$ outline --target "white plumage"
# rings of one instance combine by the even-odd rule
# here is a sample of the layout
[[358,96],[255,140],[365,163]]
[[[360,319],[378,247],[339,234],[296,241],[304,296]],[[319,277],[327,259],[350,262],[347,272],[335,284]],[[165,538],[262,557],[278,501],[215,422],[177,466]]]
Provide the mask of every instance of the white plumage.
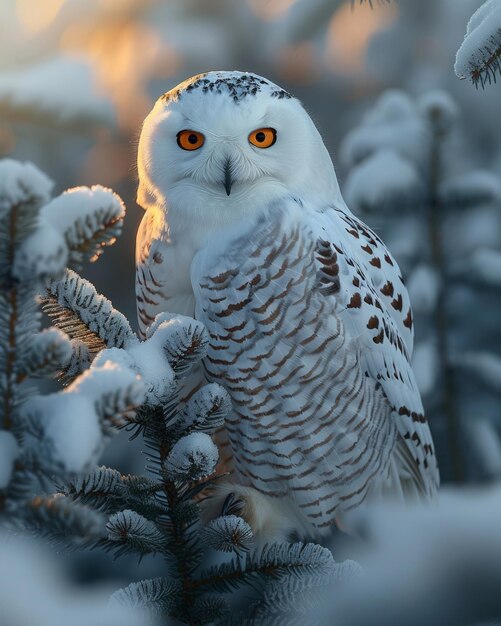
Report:
[[232,484],[223,491],[236,491],[245,501],[245,512],[256,530],[319,534],[372,494],[392,492],[432,498],[438,486],[438,472],[432,441],[410,365],[413,340],[412,317],[408,296],[397,265],[379,238],[350,212],[343,201],[331,161],[315,126],[299,102],[279,87],[256,75],[238,72],[213,72],[190,79],[159,99],[144,125],[139,147],[139,203],[147,210],[137,237],[137,295],[139,324],[143,333],[158,313],[166,310],[194,316],[206,325],[211,340],[204,366],[206,377],[227,387],[235,409],[227,422],[224,449],[233,462]]

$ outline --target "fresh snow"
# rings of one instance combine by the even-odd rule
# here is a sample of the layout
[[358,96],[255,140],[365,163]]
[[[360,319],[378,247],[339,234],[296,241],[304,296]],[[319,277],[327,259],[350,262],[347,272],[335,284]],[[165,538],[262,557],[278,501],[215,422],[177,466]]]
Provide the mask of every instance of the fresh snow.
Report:
[[167,400],[174,390],[175,380],[174,373],[167,358],[165,347],[171,337],[171,322],[164,322],[157,327],[152,335],[143,342],[131,342],[124,349],[112,348],[101,351],[94,360],[94,366],[99,366],[107,362],[112,362],[124,368],[130,368],[139,376],[145,386],[146,392],[146,402],[151,405],[157,405]]
[[120,368],[117,364],[107,363],[100,367],[92,367],[88,370],[63,392],[34,397],[28,400],[24,406],[22,411],[39,419],[44,431],[44,438],[51,443],[56,459],[61,461],[67,471],[80,472],[85,470],[96,461],[103,445],[103,433],[102,422],[105,417],[102,413],[107,407],[107,400],[111,397],[112,407],[118,402],[121,394],[139,404],[143,399],[142,388],[134,372],[127,368]]
[[[41,211],[41,219],[45,220],[62,234],[67,236],[78,220],[80,228],[85,228],[87,222],[92,223],[93,216],[99,211],[106,210],[116,219],[123,219],[125,215],[125,207],[120,197],[111,190],[100,185],[96,185],[90,188],[86,187],[77,187],[66,191],[43,207]],[[93,229],[88,235],[92,235]]]
[[28,280],[36,277],[55,276],[65,269],[68,259],[68,249],[63,236],[56,228],[42,219],[33,233],[24,241],[16,252],[13,270],[14,276],[20,280]]
[[21,162],[10,159],[0,159],[0,212],[7,210],[14,205],[29,201],[34,198],[40,204],[46,203],[49,199],[53,186],[53,182],[35,166],[28,162]]
[[166,461],[165,466],[166,470],[174,477],[182,478],[188,476],[196,480],[203,478],[212,474],[216,466],[218,459],[218,450],[210,436],[200,432],[193,432],[188,435],[181,438],[175,443]]
[[33,113],[48,117],[60,123],[83,122],[93,125],[109,125],[114,123],[113,106],[107,97],[98,93],[95,80],[89,63],[82,59],[68,56],[45,60],[26,68],[22,72],[18,69],[0,73],[0,110],[9,109],[13,111],[26,109]]
[[474,13],[469,22],[464,40],[457,53],[454,70],[459,78],[471,78],[472,71],[481,71],[487,61],[493,57],[501,45],[501,0],[488,0]]
[[501,202],[501,181],[500,177],[486,170],[474,170],[467,173],[452,177],[446,180],[441,184],[439,192],[442,200],[452,206],[460,207],[465,204],[472,204]]
[[408,291],[413,308],[416,313],[425,314],[430,314],[435,308],[440,289],[440,280],[435,270],[428,264],[422,263],[413,271],[408,280]]
[[418,110],[427,117],[433,121],[438,132],[448,132],[459,118],[459,110],[458,106],[452,97],[445,91],[440,89],[436,89],[428,92],[423,95],[418,102]]
[[352,167],[373,154],[385,148],[389,148],[394,150],[404,157],[415,163],[421,162],[427,147],[426,125],[417,107],[408,95],[397,90],[390,90],[382,95],[371,110],[365,115],[360,125],[348,133],[341,146],[341,159],[347,167]]
[[402,157],[394,149],[386,148],[374,153],[352,169],[345,185],[344,192],[348,206],[362,210],[379,210],[384,211],[385,206],[398,207],[404,208],[423,193],[421,177],[413,163]]
[[40,396],[28,401],[25,410],[32,414],[41,415],[40,420],[44,427],[44,438],[52,444],[55,458],[62,463],[66,471],[73,472],[81,472],[88,468],[96,459],[97,454],[101,447],[102,434],[98,416],[97,416],[92,398],[80,394],[63,393],[59,394],[52,394],[44,397]]

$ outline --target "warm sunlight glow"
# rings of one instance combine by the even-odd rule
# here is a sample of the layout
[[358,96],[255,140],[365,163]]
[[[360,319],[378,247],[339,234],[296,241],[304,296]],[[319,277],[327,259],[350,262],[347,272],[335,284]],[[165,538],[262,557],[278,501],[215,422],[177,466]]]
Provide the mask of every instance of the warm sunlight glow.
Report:
[[365,55],[371,39],[375,33],[392,23],[396,19],[398,10],[395,4],[384,5],[378,6],[378,10],[372,10],[367,2],[352,9],[351,3],[347,3],[336,11],[329,25],[326,62],[331,69],[338,73],[349,73],[361,71],[365,64]]
[[30,34],[36,33],[48,27],[56,17],[66,0],[17,0],[16,7],[16,11],[19,22],[25,31]]
[[151,107],[151,99],[146,90],[146,85],[149,78],[167,78],[177,69],[178,59],[174,51],[155,30],[144,24],[130,20],[114,18],[89,28],[74,24],[66,30],[61,40],[61,48],[66,51],[81,51],[90,59],[97,71],[97,77],[100,87],[116,105],[118,114],[118,122],[121,128],[135,129]]
[[282,80],[289,82],[300,84],[310,84],[318,78],[318,72],[320,69],[317,63],[315,49],[311,42],[305,41],[294,46],[285,46],[280,49],[278,56],[278,63],[277,68]]
[[255,14],[262,19],[267,20],[275,20],[280,18],[292,5],[297,0],[248,0],[251,7]]

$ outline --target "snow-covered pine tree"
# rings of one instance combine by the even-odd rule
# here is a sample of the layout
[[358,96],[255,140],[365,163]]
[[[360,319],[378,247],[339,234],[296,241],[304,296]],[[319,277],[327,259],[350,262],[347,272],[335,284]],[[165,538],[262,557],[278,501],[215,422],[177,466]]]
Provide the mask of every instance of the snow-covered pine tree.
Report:
[[[79,264],[84,258],[98,257],[104,247],[112,242],[120,232],[125,209],[119,197],[103,187],[73,189],[50,201],[52,182],[33,165],[4,159],[0,164],[0,517],[13,523],[31,520],[40,513],[28,501],[54,475],[62,476],[89,466],[102,443],[102,433],[107,430],[109,418],[101,409],[107,395],[105,387],[94,389],[94,395],[84,398],[81,387],[71,385],[56,400],[65,409],[52,411],[46,420],[41,420],[34,406],[38,402],[49,402],[48,398],[37,397],[35,379],[55,377],[75,360],[75,354],[80,353],[80,344],[71,342],[65,333],[54,327],[41,330],[41,318],[37,296],[45,290],[45,281],[58,276],[68,264]],[[117,382],[114,392],[117,403],[127,401],[132,405],[141,402],[134,376]],[[95,524],[95,518],[90,512],[88,518],[80,517],[78,523],[82,527]],[[88,379],[99,375],[95,371]]]
[[377,230],[382,230],[406,277],[416,320],[417,341],[414,358],[414,366],[441,459],[442,476],[446,479],[487,478],[500,463],[492,458],[499,446],[485,454],[485,428],[494,436],[501,381],[499,344],[501,339],[495,311],[501,300],[499,273],[495,267],[500,267],[501,187],[499,180],[490,172],[471,169],[459,130],[459,114],[454,102],[445,92],[428,93],[416,101],[402,92],[388,91],[380,98],[358,126],[346,136],[340,155],[349,171],[344,190],[349,207],[364,213]]
[[[297,543],[255,547],[250,526],[238,514],[238,503],[228,498],[220,517],[203,523],[200,508],[206,489],[220,478],[215,473],[219,453],[210,436],[231,408],[226,391],[215,384],[200,388],[185,405],[177,400],[178,383],[204,355],[207,342],[204,326],[192,319],[164,314],[158,316],[141,343],[125,317],[87,281],[65,266],[79,267],[83,260],[96,258],[119,233],[124,214],[123,204],[111,191],[100,188],[70,190],[49,202],[51,182],[32,165],[3,160],[0,164],[1,255],[1,381],[3,398],[0,443],[1,510],[4,518],[58,541],[97,545],[118,555],[130,552],[140,555],[159,553],[166,561],[165,577],[135,582],[114,594],[111,603],[145,611],[151,618],[169,616],[188,624],[223,623],[259,623],[298,607],[306,593],[342,575],[345,565],[335,565],[330,551],[318,545]],[[125,477],[112,468],[92,468],[106,438],[122,426],[133,430],[133,436],[143,435],[149,451],[147,475]],[[67,386],[61,391],[44,396],[25,389],[28,378],[60,375]],[[232,616],[233,591],[243,586],[251,591],[244,611]],[[39,300],[55,325],[40,333]],[[57,477],[61,489],[55,495],[48,479]]]
[[[133,437],[143,435],[148,451],[147,474],[124,476],[114,469],[101,467],[62,485],[59,496],[46,498],[47,506],[61,498],[77,507],[91,510],[106,518],[105,535],[94,535],[98,546],[118,556],[128,553],[137,554],[140,558],[147,554],[159,554],[165,559],[165,576],[133,583],[113,595],[112,603],[145,611],[152,619],[170,617],[188,624],[228,623],[256,624],[286,612],[312,589],[327,585],[333,576],[342,575],[345,564],[336,565],[329,551],[317,544],[287,543],[261,547],[254,546],[251,527],[238,515],[238,503],[228,499],[220,517],[204,523],[201,518],[201,501],[211,495],[205,492],[221,477],[215,474],[219,453],[210,435],[223,421],[231,407],[227,394],[221,386],[210,384],[201,387],[186,404],[179,404],[177,397],[178,384],[203,357],[207,343],[206,332],[201,324],[188,318],[160,314],[151,326],[144,343],[134,337],[128,338],[122,348],[107,348],[98,353],[89,371],[103,367],[132,368],[143,383],[145,396],[142,406],[127,418],[127,427],[133,431]],[[102,323],[86,310],[84,314],[77,301],[63,297],[65,276],[57,290],[51,282],[51,292],[58,294],[59,305],[65,308],[64,324],[67,332],[72,335],[69,317],[73,311],[78,334],[84,315],[89,328],[96,329],[106,339]],[[235,614],[234,591],[244,586],[252,593],[243,610]],[[214,562],[214,551],[227,556]],[[81,289],[75,285],[70,291],[77,293]],[[83,280],[71,275],[73,281]]]
[[476,87],[496,82],[497,77],[501,72],[501,0],[487,0],[472,16],[468,24],[464,40],[457,54],[455,68],[456,75],[462,79],[469,78]]

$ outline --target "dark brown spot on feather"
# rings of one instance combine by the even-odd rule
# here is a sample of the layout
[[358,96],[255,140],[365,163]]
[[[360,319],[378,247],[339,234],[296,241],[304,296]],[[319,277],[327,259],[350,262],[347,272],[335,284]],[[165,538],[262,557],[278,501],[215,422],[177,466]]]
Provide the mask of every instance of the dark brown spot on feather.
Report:
[[373,337],[373,339],[374,343],[378,344],[382,344],[384,340],[384,330],[381,330],[379,334],[375,337]]
[[361,296],[359,292],[357,292],[351,297],[350,302],[347,306],[347,308],[360,308],[361,306]]
[[412,317],[412,313],[410,309],[409,309],[406,317],[403,323],[405,327],[409,328],[410,330],[412,327],[413,322]]
[[403,295],[399,294],[396,299],[394,299],[391,303],[392,307],[396,310],[398,311],[402,311],[402,304],[403,306],[402,296]]
[[374,267],[381,268],[381,261],[379,257],[374,257],[370,260],[370,264],[374,266]]
[[394,289],[393,285],[391,281],[387,281],[387,282],[380,290],[383,295],[387,296],[392,297],[394,293]]
[[236,272],[233,270],[229,270],[227,271],[222,273],[218,275],[213,277],[209,277],[210,280],[214,283],[215,283],[219,284],[224,282],[229,278],[236,275]]
[[379,326],[379,319],[378,317],[374,315],[369,320],[367,324],[367,328],[372,329],[377,329]]

